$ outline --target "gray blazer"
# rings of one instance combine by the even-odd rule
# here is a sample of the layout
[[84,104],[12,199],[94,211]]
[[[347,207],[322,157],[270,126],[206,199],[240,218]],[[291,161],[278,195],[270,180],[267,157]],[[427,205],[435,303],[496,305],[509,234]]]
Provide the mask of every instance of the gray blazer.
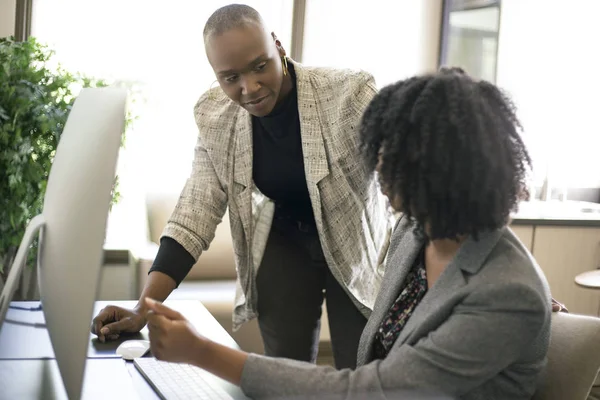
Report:
[[406,218],[401,218],[392,236],[384,280],[372,314],[363,332],[358,352],[358,368],[354,370],[337,370],[289,360],[251,355],[245,365],[242,377],[242,390],[252,398],[367,398],[371,399],[410,398],[398,393],[408,390],[424,390],[464,399],[530,399],[535,391],[537,379],[545,364],[550,335],[551,297],[544,275],[529,252],[508,228],[481,235],[478,241],[468,240],[416,308],[385,360],[374,360],[372,351],[375,334],[397,296],[405,278],[424,243],[413,232],[413,224]]

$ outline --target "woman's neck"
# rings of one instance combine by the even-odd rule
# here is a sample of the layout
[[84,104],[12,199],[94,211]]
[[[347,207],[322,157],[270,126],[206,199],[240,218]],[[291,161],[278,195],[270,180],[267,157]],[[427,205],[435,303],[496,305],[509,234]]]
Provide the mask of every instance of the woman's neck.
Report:
[[285,75],[284,75],[282,84],[281,88],[276,105],[276,107],[284,102],[286,99],[290,94],[291,93],[294,86],[293,78],[292,74],[288,71],[289,72]]
[[452,259],[456,253],[465,241],[467,237],[465,236],[461,236],[457,239],[438,239],[430,241],[428,246],[433,248],[436,253],[441,257],[445,258]]
[[430,241],[425,250],[425,264],[427,275],[428,287],[431,288],[445,269],[455,256],[464,242],[467,238],[466,236],[458,237],[458,240],[448,239],[438,239]]

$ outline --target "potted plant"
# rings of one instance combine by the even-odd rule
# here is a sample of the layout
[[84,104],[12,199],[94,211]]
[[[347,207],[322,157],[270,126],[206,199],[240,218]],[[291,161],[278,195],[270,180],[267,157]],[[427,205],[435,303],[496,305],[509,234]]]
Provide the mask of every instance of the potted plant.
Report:
[[[20,43],[11,38],[2,38],[0,42],[0,290],[4,287],[4,283],[26,227],[30,219],[41,212],[49,172],[60,137],[73,103],[79,90],[83,87],[106,86],[105,82],[70,73],[59,66],[54,68],[53,52],[33,38]],[[36,268],[30,268],[36,265],[37,242],[29,250],[28,267],[24,271],[20,288],[15,295],[15,300],[30,300],[38,298]],[[115,186],[113,193],[113,202],[117,201],[119,195]]]

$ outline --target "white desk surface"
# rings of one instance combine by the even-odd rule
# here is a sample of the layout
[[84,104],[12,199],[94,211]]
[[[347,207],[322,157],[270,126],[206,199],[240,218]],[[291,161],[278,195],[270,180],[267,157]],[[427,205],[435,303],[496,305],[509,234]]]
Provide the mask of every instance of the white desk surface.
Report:
[[[17,399],[21,400],[34,399],[67,399],[48,334],[44,326],[44,314],[39,311],[25,311],[11,309],[0,332],[0,400]],[[139,334],[123,338],[118,341],[100,343],[91,333],[82,395],[82,399],[100,399],[113,398],[153,400],[159,398],[131,362],[126,362],[114,353],[121,341],[134,338],[147,338],[147,328]],[[201,334],[212,340],[231,347],[238,348],[237,344],[212,316],[200,302],[187,300],[173,300],[164,303],[185,316]],[[94,316],[102,308],[109,304],[130,308],[135,305],[135,301],[122,301],[106,302],[102,301],[95,304]],[[239,388],[215,378],[234,397],[243,397]],[[22,307],[36,306],[39,302],[14,302]],[[18,322],[37,323],[38,327],[22,324]]]

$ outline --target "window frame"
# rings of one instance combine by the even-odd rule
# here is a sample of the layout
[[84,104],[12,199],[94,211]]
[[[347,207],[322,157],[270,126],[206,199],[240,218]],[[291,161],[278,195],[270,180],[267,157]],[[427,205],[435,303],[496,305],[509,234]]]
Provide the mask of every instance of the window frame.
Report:
[[499,43],[501,24],[502,0],[443,0],[442,13],[442,17],[440,29],[440,33],[438,55],[438,68],[446,65],[448,58],[448,54],[450,34],[451,29],[450,24],[450,13],[453,11],[462,11],[482,9],[494,7],[498,7],[498,30],[495,36],[498,44],[496,48],[494,76],[494,84],[496,81],[498,72],[498,58],[500,43]]

